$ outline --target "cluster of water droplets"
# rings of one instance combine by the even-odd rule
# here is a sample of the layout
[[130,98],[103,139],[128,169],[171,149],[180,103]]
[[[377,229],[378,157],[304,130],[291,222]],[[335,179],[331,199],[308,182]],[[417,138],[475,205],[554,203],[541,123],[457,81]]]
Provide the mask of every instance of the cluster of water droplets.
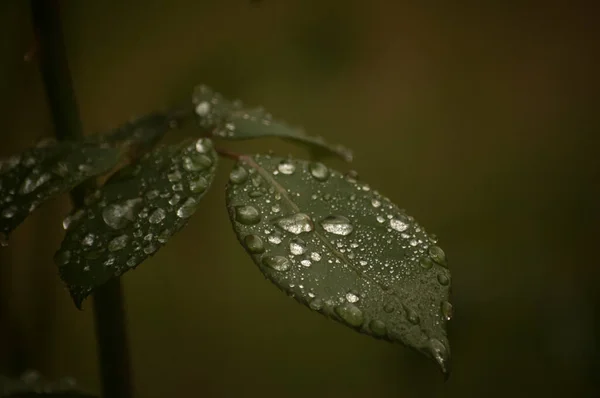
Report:
[[[431,352],[433,344],[439,350],[440,339],[429,337],[432,329],[441,327],[452,315],[452,306],[443,297],[450,282],[444,251],[437,246],[435,236],[429,235],[409,216],[367,185],[358,181],[356,173],[341,175],[322,164],[258,155],[250,162],[241,162],[231,171],[228,189],[228,199],[234,226],[243,244],[270,279],[289,294],[313,309],[338,319],[359,330],[381,338],[407,340],[415,327],[421,340],[418,346]],[[418,295],[423,283],[433,295],[414,300],[411,296]]]
[[[116,276],[136,266],[146,258],[154,253],[176,232],[183,227],[194,212],[200,199],[212,181],[217,159],[210,140],[202,139],[184,148],[170,147],[159,149],[144,156],[139,164],[129,166],[117,178],[86,198],[86,206],[73,212],[64,219],[63,226],[67,231],[67,236],[55,258],[68,282],[70,274],[72,280],[96,280],[100,283],[112,276]],[[80,271],[91,274],[90,278],[80,276]]]

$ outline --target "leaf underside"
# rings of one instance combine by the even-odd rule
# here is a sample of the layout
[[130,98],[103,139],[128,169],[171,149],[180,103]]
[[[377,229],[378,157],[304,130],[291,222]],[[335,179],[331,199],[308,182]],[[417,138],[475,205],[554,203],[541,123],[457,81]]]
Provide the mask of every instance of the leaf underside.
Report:
[[201,85],[194,88],[193,100],[199,125],[203,128],[211,131],[213,136],[225,139],[240,140],[267,137],[276,137],[301,143],[320,150],[318,154],[323,154],[323,151],[334,154],[347,161],[352,161],[352,152],[347,148],[341,145],[333,145],[328,143],[321,137],[307,135],[302,129],[290,126],[280,121],[274,120],[271,115],[262,108],[247,109],[240,101],[229,101],[206,86]]
[[53,140],[46,140],[41,142],[35,147],[0,162],[0,240],[4,241],[13,230],[32,212],[42,203],[53,196],[70,190],[87,179],[104,173],[116,165],[119,159],[119,151],[102,143],[92,142],[57,142]]
[[436,238],[429,234],[410,216],[365,184],[328,168],[322,164],[293,159],[257,155],[253,157],[242,157],[231,173],[227,189],[227,207],[237,237],[264,275],[281,289],[306,306],[357,330],[375,337],[405,344],[435,359],[445,373],[449,371],[450,349],[445,330],[452,308],[449,302],[450,276],[443,250],[436,245]]
[[195,142],[159,148],[147,154],[137,163],[129,165],[111,177],[104,186],[88,197],[84,207],[71,212],[62,225],[68,230],[61,246],[55,257],[61,277],[66,284],[77,307],[81,308],[82,301],[97,287],[133,268],[152,255],[186,224],[195,211],[198,203],[210,186],[214,177],[217,163],[217,156],[209,139],[201,139]]

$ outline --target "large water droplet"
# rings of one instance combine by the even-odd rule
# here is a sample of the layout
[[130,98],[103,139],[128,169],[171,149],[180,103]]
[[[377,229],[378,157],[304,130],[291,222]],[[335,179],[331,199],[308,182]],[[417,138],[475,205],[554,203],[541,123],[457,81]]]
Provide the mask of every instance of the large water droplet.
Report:
[[27,177],[21,186],[19,192],[22,196],[30,193],[34,191],[40,187],[51,179],[51,175],[49,173],[45,173],[38,176],[31,176]]
[[451,303],[447,301],[443,301],[441,305],[441,311],[444,318],[448,321],[452,319],[453,313],[453,307]]
[[187,199],[177,211],[176,213],[178,217],[183,218],[188,218],[192,216],[195,211],[197,204],[196,200],[195,199],[191,197]]
[[376,336],[385,336],[387,332],[387,329],[385,323],[379,320],[373,320],[369,323],[369,327],[372,333]]
[[338,235],[345,236],[349,235],[353,230],[353,226],[348,218],[338,215],[334,215],[327,217],[321,221],[321,225],[325,231]]
[[197,154],[190,157],[183,157],[183,166],[185,170],[190,171],[199,171],[204,170],[208,168],[213,164],[213,160],[209,156],[202,154]]
[[248,171],[244,168],[240,166],[237,166],[230,172],[229,179],[232,184],[239,184],[243,183],[247,180],[248,176]]
[[322,299],[318,298],[315,298],[310,301],[309,306],[312,310],[319,311],[322,309],[323,305],[323,303]]
[[448,350],[446,346],[439,340],[435,338],[431,338],[429,341],[430,350],[433,357],[439,365],[444,373],[448,374],[450,370],[449,367],[449,363],[450,355]]
[[201,117],[206,116],[209,114],[211,107],[210,103],[206,101],[203,101],[198,104],[195,109],[196,114]]
[[126,201],[122,204],[111,204],[105,207],[102,213],[103,221],[109,226],[114,229],[119,229],[123,228],[133,221],[139,212],[143,202],[141,198],[131,199]]
[[282,174],[289,175],[293,174],[296,168],[296,167],[292,161],[288,159],[286,159],[281,161],[278,165],[278,169]]
[[428,257],[422,257],[419,262],[420,266],[425,269],[429,269],[433,267],[433,261]]
[[278,245],[282,242],[283,238],[282,234],[280,232],[276,231],[275,232],[269,235],[268,240],[271,244]]
[[321,259],[322,258],[320,253],[316,252],[312,252],[310,255],[311,260],[315,261],[316,262],[320,261]]
[[264,252],[265,249],[263,240],[257,235],[251,234],[244,237],[244,243],[248,251],[252,253],[260,253]]
[[429,255],[431,256],[432,260],[441,265],[447,268],[447,264],[445,252],[438,246],[431,246],[429,249]]
[[397,216],[397,217],[390,219],[390,227],[395,230],[399,232],[402,232],[407,230],[409,226],[408,221],[408,220],[405,216],[401,215]]
[[280,256],[264,256],[261,261],[264,266],[271,268],[277,271],[283,272],[288,270],[291,266],[290,261],[286,257]]
[[359,301],[359,296],[356,294],[352,292],[350,292],[346,294],[346,300],[351,303],[355,303]]
[[203,176],[199,176],[198,178],[191,181],[190,180],[189,186],[190,190],[195,193],[201,193],[205,191],[207,189],[208,185],[208,181]]
[[314,162],[316,163],[311,163],[309,166],[309,170],[311,174],[315,179],[319,181],[323,181],[327,180],[330,174],[330,172],[328,168],[324,164],[319,162]]
[[295,237],[290,242],[290,252],[294,255],[301,255],[305,253],[307,249],[306,244],[302,239]]
[[307,214],[301,213],[297,213],[290,216],[283,217],[276,220],[275,223],[277,226],[286,231],[297,235],[305,232],[309,232],[313,230],[313,223],[311,218]]
[[241,205],[235,207],[235,217],[236,221],[242,224],[247,225],[251,225],[259,223],[261,219],[261,216],[259,212],[255,207],[248,205]]
[[157,224],[161,222],[165,219],[166,215],[166,211],[161,208],[158,208],[152,212],[148,219],[149,223]]
[[126,247],[127,244],[129,240],[129,236],[124,234],[114,238],[109,242],[108,246],[108,250],[112,252],[118,251],[121,250]]
[[447,286],[448,285],[450,281],[448,277],[444,274],[440,273],[439,275],[438,273],[437,279],[441,286]]
[[364,317],[362,311],[355,305],[351,303],[345,303],[335,308],[335,312],[347,323],[352,326],[356,327],[361,326],[364,321]]
[[197,152],[200,153],[204,154],[210,152],[213,147],[212,141],[210,139],[206,138],[201,138],[196,141],[195,147]]

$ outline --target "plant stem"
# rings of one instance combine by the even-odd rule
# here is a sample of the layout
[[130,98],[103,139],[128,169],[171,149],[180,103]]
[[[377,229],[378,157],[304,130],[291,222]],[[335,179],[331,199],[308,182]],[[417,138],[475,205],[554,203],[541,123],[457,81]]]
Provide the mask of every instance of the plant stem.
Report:
[[[63,37],[58,0],[31,0],[32,17],[39,53],[41,73],[57,138],[63,140],[74,140],[83,137],[83,130],[66,55]],[[115,278],[98,288],[94,296],[94,312],[103,397],[114,398],[130,398],[132,394],[131,375],[123,295],[119,280]],[[71,195],[74,206],[82,206],[86,190],[95,184],[92,180],[88,185],[83,185],[73,190]]]

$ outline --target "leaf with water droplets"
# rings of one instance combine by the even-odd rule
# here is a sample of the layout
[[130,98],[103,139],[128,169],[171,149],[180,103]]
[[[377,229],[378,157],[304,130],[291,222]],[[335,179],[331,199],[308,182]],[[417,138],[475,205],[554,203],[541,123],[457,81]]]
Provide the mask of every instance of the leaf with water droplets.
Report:
[[[352,152],[347,148],[341,145],[333,145],[328,143],[321,137],[307,135],[302,129],[289,126],[281,121],[274,120],[271,115],[261,108],[248,109],[243,107],[242,103],[238,101],[230,102],[203,84],[194,88],[193,101],[198,122],[202,128],[210,129],[214,136],[226,139],[237,140],[265,137],[277,137],[302,143],[314,148],[338,155],[347,161],[352,161]],[[319,150],[319,154],[324,153]]]
[[136,266],[153,254],[184,226],[195,211],[200,200],[211,184],[216,170],[217,156],[209,139],[203,138],[195,142],[159,148],[143,156],[139,162],[128,166],[118,172],[100,189],[86,198],[85,207],[72,211],[63,224],[67,232],[60,249],[55,256],[61,277],[67,284],[76,305],[80,308],[83,300],[98,286]]
[[116,165],[119,159],[119,151],[104,144],[88,142],[56,142],[52,140],[46,140],[41,142],[35,147],[22,153],[0,161],[0,244],[6,244],[6,240],[10,232],[15,228],[32,212],[42,203],[53,196],[70,190],[87,179],[104,173]]
[[412,218],[366,184],[359,182],[354,174],[344,175],[319,163],[260,155],[252,157],[243,156],[231,173],[227,189],[227,205],[233,226],[239,240],[265,275],[280,288],[310,308],[371,336],[405,344],[435,359],[445,373],[449,371],[450,351],[445,324],[451,318],[452,308],[449,302],[450,276],[443,250],[436,245],[436,238],[429,234]]

